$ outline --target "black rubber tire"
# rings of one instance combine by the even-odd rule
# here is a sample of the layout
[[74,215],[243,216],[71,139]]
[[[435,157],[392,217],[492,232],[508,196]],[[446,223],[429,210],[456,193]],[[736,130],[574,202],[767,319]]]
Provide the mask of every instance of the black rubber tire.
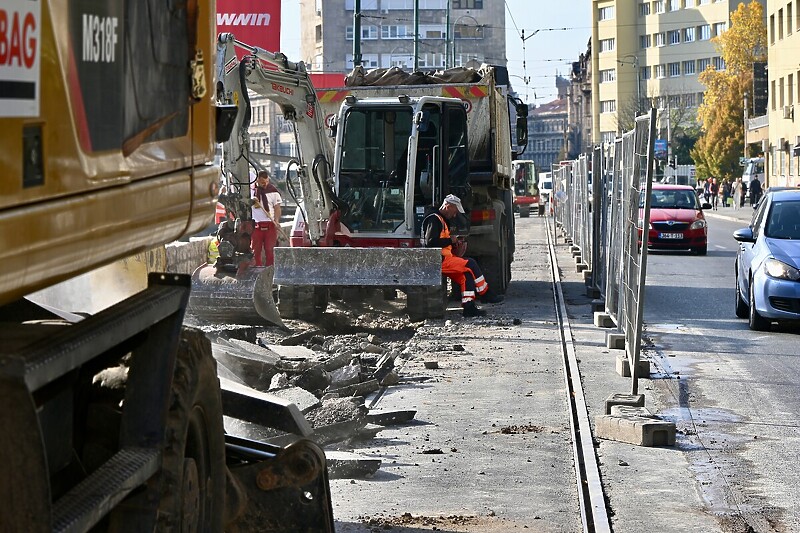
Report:
[[501,221],[501,236],[500,245],[494,255],[490,256],[482,256],[477,259],[484,276],[491,290],[498,294],[505,294],[510,280],[510,267],[506,226],[505,221]]
[[[215,360],[212,355],[210,342],[201,331],[186,328],[183,332],[177,351],[176,366],[172,382],[161,471],[161,498],[159,503],[157,531],[220,532],[224,530],[226,475],[225,448],[221,395]],[[197,484],[197,488],[190,487],[189,483]]]
[[707,246],[702,246],[704,247],[696,248],[693,250],[696,255],[701,256],[706,256],[707,254]]
[[771,326],[770,321],[759,314],[755,307],[753,284],[752,285],[752,278],[749,287],[749,329],[756,331],[769,331]]
[[742,298],[740,293],[738,275],[738,264],[734,266],[736,267],[735,276],[735,313],[738,318],[748,318],[749,314],[749,309],[748,305]]

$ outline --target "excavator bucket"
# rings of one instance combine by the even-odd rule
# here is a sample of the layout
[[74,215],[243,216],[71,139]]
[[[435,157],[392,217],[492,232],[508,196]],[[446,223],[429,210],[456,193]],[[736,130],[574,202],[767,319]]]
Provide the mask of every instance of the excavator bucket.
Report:
[[267,322],[282,328],[286,327],[281,318],[273,298],[273,267],[240,267],[236,274],[221,272],[209,264],[205,264],[194,271],[192,275],[192,287],[189,300],[188,313],[198,318],[209,321],[250,325],[262,325]]
[[275,251],[275,271],[274,282],[279,285],[324,286],[415,287],[435,287],[441,285],[441,253],[440,249],[420,248],[362,248],[340,247],[277,247]]

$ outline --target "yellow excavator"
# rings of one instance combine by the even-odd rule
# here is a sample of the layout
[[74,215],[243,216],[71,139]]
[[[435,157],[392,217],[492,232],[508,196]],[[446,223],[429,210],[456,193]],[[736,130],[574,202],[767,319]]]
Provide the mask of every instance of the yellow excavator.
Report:
[[[89,271],[134,263],[131,256],[156,257],[152,250],[204,228],[213,215],[220,176],[213,163],[215,144],[229,139],[231,109],[216,105],[214,1],[190,0],[186,2],[45,0],[6,2],[2,9],[7,49],[0,66],[0,256],[6,270],[0,280],[0,455],[4,473],[0,482],[0,531],[334,531],[324,452],[307,438],[281,448],[227,434],[222,414],[306,436],[312,431],[296,407],[218,379],[210,343],[201,332],[182,326],[191,287],[190,276],[153,272],[152,264],[140,269],[117,268],[70,293],[65,287]],[[136,272],[142,272],[142,290],[116,298],[111,297]],[[82,307],[88,291],[111,301],[99,311]],[[46,305],[40,294],[49,291],[61,292]]]

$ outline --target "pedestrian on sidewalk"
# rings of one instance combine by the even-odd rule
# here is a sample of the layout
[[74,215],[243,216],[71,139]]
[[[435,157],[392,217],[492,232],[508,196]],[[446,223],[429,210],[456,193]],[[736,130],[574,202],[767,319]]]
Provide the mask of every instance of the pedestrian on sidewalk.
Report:
[[762,187],[760,182],[758,178],[754,177],[750,183],[750,205],[755,207],[759,200],[762,192]]
[[742,190],[742,178],[737,178],[733,185],[733,208],[738,210],[741,206]]
[[707,178],[704,182],[703,187],[703,195],[706,203],[710,203],[711,191],[711,178]]
[[739,180],[741,184],[741,188],[740,207],[744,207],[746,200],[748,188],[747,182],[746,184],[741,177]]
[[428,215],[423,221],[423,235],[425,247],[434,248],[441,248],[442,262],[442,273],[459,285],[461,289],[463,316],[468,317],[485,316],[486,311],[477,307],[475,303],[476,296],[486,303],[498,303],[503,301],[503,297],[491,291],[475,259],[467,257],[460,257],[465,249],[465,244],[455,235],[451,235],[448,221],[453,220],[459,213],[463,214],[464,210],[460,198],[452,194],[446,196],[439,210]]
[[729,178],[724,178],[722,184],[722,206],[727,208],[728,204],[728,200],[731,196],[732,190],[731,182]]
[[713,211],[718,209],[720,190],[719,184],[717,178],[711,178],[711,182],[709,190],[711,199],[712,207]]

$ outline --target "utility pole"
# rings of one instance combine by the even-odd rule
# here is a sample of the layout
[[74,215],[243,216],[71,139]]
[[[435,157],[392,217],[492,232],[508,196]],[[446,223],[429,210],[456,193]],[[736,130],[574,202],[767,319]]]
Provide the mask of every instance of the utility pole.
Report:
[[452,45],[452,32],[450,24],[451,6],[451,0],[447,0],[446,21],[446,37],[445,60],[445,69],[451,68],[452,64],[450,56],[450,48]]
[[415,0],[414,7],[414,71],[419,71],[419,0]]
[[353,61],[353,66],[354,68],[362,64],[361,44],[361,0],[355,0],[354,11],[354,27]]

